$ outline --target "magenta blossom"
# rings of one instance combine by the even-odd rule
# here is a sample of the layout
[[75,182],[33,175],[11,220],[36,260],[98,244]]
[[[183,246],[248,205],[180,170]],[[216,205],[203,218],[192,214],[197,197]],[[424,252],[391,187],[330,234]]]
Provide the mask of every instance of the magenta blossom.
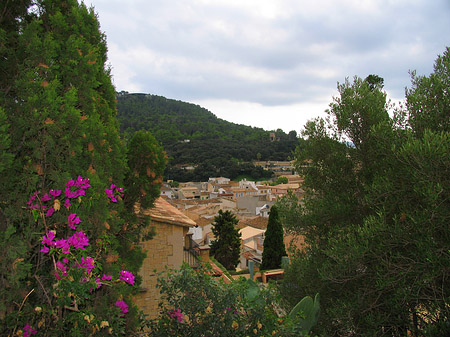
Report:
[[123,189],[121,186],[120,188],[113,184],[111,184],[109,189],[105,189],[105,192],[112,202],[117,203],[117,196],[123,197]]
[[89,244],[89,240],[86,236],[83,231],[78,231],[73,235],[68,238],[68,241],[69,245],[73,246],[74,248],[84,250],[86,246],[90,245]]
[[62,276],[64,277],[68,275],[67,270],[67,266],[63,263],[60,261],[59,260],[56,264],[57,271],[56,269],[55,273],[55,277],[59,280],[60,280]]
[[103,274],[102,278],[100,278],[104,281],[110,281],[112,280],[112,276],[110,275]]
[[64,207],[69,208],[71,206],[70,199],[66,199],[64,202]]
[[24,327],[23,330],[23,336],[26,337],[30,337],[33,333],[33,335],[37,333],[37,330],[33,329],[34,328],[27,323]]
[[96,278],[95,283],[96,281],[97,287],[96,285],[96,289],[98,289],[102,286],[101,279],[100,278]]
[[82,257],[81,258],[81,262],[80,267],[86,269],[87,274],[91,273],[91,272],[94,268],[94,263],[95,263],[94,259],[88,256],[86,258]]
[[41,243],[49,246],[53,246],[57,245],[53,242],[53,240],[55,237],[55,232],[53,231],[49,231],[47,235],[48,236],[44,236]]
[[44,202],[52,200],[51,199],[49,195],[48,194],[44,194],[44,196],[40,199]]
[[73,179],[71,179],[66,183],[66,187],[70,188],[70,187],[74,186],[75,182]]
[[120,309],[121,307],[121,314],[127,314],[125,313],[129,312],[128,307],[128,305],[122,300],[115,302],[115,306],[119,307]]
[[74,186],[78,187],[84,190],[90,187],[89,180],[88,178],[83,178],[85,177],[78,176],[78,177],[75,183],[74,182]]
[[120,280],[121,280],[131,285],[134,285],[134,281],[135,279],[134,275],[130,272],[129,271],[121,270],[120,273]]
[[46,217],[50,217],[54,214],[54,210],[55,211],[53,207],[50,207],[47,212],[46,215]]
[[62,191],[60,190],[54,190],[52,188],[49,192],[51,196],[52,195],[55,198],[61,195]]
[[67,254],[69,254],[70,250],[70,245],[71,245],[68,241],[64,239],[59,239],[61,240],[56,240],[55,244],[57,248],[61,248],[62,249],[62,253]]
[[70,199],[75,198],[77,197],[73,191],[68,187],[66,187],[64,193],[65,197]]
[[176,309],[169,311],[169,316],[175,319],[179,322],[182,322],[183,320],[183,314],[182,314],[180,309],[178,308],[175,310]]
[[34,204],[34,202],[36,199],[39,193],[39,192],[35,191],[32,195],[30,195],[29,201],[25,204],[29,205],[29,208],[32,209],[39,209],[39,205],[38,204]]
[[68,217],[68,225],[71,229],[75,230],[77,227],[77,226],[81,221],[79,217],[74,213],[71,213]]

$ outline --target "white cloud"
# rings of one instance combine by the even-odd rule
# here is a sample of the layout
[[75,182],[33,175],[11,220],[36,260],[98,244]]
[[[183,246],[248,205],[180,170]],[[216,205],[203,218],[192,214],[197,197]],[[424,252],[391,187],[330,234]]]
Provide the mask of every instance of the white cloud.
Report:
[[397,0],[316,0],[197,0],[193,1],[171,0],[85,0],[88,4],[93,3],[100,19],[101,29],[106,32],[114,82],[118,90],[145,92],[197,103],[204,102],[212,112],[229,121],[241,123],[258,120],[258,126],[265,124],[270,129],[287,129],[310,116],[311,112],[319,114],[327,107],[336,89],[336,83],[357,75],[363,78],[371,73],[384,77],[386,90],[394,97],[403,97],[404,88],[410,84],[408,70],[416,68],[419,74],[430,74],[435,58],[444,51],[450,32],[450,5],[447,0]]

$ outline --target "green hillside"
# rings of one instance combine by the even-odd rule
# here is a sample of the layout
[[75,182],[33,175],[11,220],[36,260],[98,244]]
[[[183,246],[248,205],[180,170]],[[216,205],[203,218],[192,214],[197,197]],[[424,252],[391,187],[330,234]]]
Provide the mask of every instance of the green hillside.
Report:
[[[119,92],[117,98],[118,118],[121,130],[126,136],[143,129],[150,131],[163,146],[169,157],[169,163],[165,178],[181,181],[192,180],[204,180],[211,176],[225,176],[233,179],[241,175],[247,175],[255,179],[267,177],[267,173],[253,166],[250,161],[257,160],[288,160],[298,143],[296,132],[285,133],[281,130],[271,131],[276,133],[277,141],[271,141],[270,136],[271,132],[258,128],[231,123],[216,117],[213,113],[197,105],[170,99],[160,96],[144,94],[132,94],[125,92]],[[197,168],[192,171],[186,171],[180,167],[190,165]]]

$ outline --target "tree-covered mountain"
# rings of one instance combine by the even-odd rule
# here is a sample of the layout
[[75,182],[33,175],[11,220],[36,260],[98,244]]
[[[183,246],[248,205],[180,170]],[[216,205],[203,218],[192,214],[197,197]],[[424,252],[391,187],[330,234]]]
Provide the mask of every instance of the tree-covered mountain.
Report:
[[[160,96],[145,94],[131,94],[123,91],[117,94],[117,100],[118,118],[121,131],[127,136],[139,130],[149,130],[163,146],[169,157],[169,164],[164,178],[181,181],[194,180],[204,180],[211,176],[225,176],[231,178],[235,178],[241,175],[247,175],[256,179],[266,177],[267,173],[249,163],[254,160],[288,160],[298,143],[297,132],[291,131],[288,135],[279,129],[275,131],[266,131],[262,129],[228,122],[217,117],[209,111],[197,105],[170,99]],[[187,171],[181,168],[184,164],[195,166],[195,170]],[[275,140],[271,139],[271,132],[275,133]]]

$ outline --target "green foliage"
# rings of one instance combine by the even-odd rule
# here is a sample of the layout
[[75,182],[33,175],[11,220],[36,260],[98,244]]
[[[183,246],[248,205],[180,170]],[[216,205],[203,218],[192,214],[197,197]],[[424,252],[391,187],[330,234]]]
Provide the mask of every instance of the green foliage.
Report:
[[283,176],[281,176],[277,178],[276,183],[279,184],[287,184],[288,182],[288,178]]
[[[52,280],[48,263],[44,263],[38,248],[43,235],[48,231],[36,212],[30,213],[24,206],[33,191],[47,192],[56,186],[63,186],[71,178],[80,175],[88,177],[93,187],[82,208],[77,201],[71,206],[83,220],[84,228],[89,237],[92,248],[105,271],[117,272],[123,266],[134,272],[138,272],[144,256],[139,246],[133,244],[139,233],[126,229],[134,227],[133,215],[120,205],[111,210],[107,201],[99,197],[113,182],[122,186],[127,171],[126,148],[119,136],[115,105],[115,92],[106,63],[106,36],[100,32],[97,18],[94,12],[75,0],[54,0],[22,1],[1,1],[0,56],[0,154],[1,158],[0,171],[0,248],[6,253],[0,259],[0,330],[4,335],[16,323],[16,312],[27,312],[47,302],[46,289]],[[111,305],[110,296],[127,298],[131,293],[130,289],[120,287],[111,295],[94,296],[94,312],[106,312]],[[138,313],[133,309],[120,329],[131,334],[138,326]],[[161,170],[155,172],[155,182],[161,179]],[[57,228],[62,219],[52,224]],[[116,260],[116,265],[111,264],[110,260]]]
[[228,270],[234,270],[239,262],[241,242],[240,238],[240,234],[236,226],[238,221],[234,214],[230,211],[225,211],[219,210],[218,216],[215,217],[212,229],[215,239],[211,244],[210,254],[214,257]]
[[[11,166],[13,158],[13,155],[9,152],[10,144],[10,137],[8,132],[9,130],[9,125],[6,119],[6,115],[1,107],[0,109],[0,174]],[[0,180],[1,182],[1,177]]]
[[289,314],[290,319],[296,323],[296,329],[304,333],[309,333],[312,328],[317,324],[320,312],[319,294],[316,294],[314,300],[309,296],[304,297],[301,301],[296,304]]
[[[134,284],[134,276],[127,271],[120,271],[120,266],[104,263],[104,257],[111,252],[110,240],[105,232],[98,242],[89,241],[87,234],[90,225],[78,216],[84,209],[89,208],[88,201],[94,198],[102,198],[90,192],[89,180],[79,177],[76,181],[70,180],[66,185],[64,191],[55,189],[45,193],[33,193],[27,204],[28,211],[35,221],[29,223],[33,229],[42,228],[43,232],[38,238],[32,248],[35,261],[26,264],[21,255],[12,255],[15,259],[6,283],[10,291],[21,285],[22,290],[15,291],[13,295],[19,297],[21,304],[17,308],[13,305],[0,308],[4,314],[1,331],[13,335],[28,326],[46,336],[58,336],[65,334],[73,336],[96,335],[123,335],[127,324],[136,323],[132,316],[137,316],[137,308],[133,306],[130,296],[133,291],[122,283]],[[5,232],[5,240],[14,239],[15,229],[11,225]],[[127,309],[123,313],[116,303],[120,300]],[[17,246],[23,254],[24,247],[19,243]],[[13,284],[27,279],[27,284]],[[131,317],[124,318],[129,309]],[[8,270],[6,266],[2,266],[2,270]],[[109,206],[115,209],[114,202]],[[30,288],[33,279],[36,283]],[[21,273],[14,273],[17,268]],[[124,280],[123,275],[130,277]]]
[[[286,160],[293,152],[298,142],[295,131],[287,135],[281,130],[277,130],[276,134],[280,141],[270,142],[270,133],[261,129],[227,122],[218,118],[207,110],[196,105],[164,98],[156,95],[132,94],[122,92],[117,95],[118,117],[122,131],[127,135],[132,135],[136,130],[149,130],[163,146],[169,157],[169,163],[165,175],[166,179],[181,181],[203,181],[214,176],[223,176],[233,179],[241,175],[250,175],[253,179],[270,178],[272,174],[254,166],[251,162],[255,160]],[[178,165],[192,165],[197,168],[194,172],[180,169]]]
[[383,81],[375,75],[364,80],[357,78],[338,86],[340,96],[331,103],[328,120],[318,119],[307,124],[303,133],[308,139],[296,153],[298,170],[305,175],[305,197],[299,202],[290,197],[281,202],[290,230],[305,236],[306,247],[292,259],[280,289],[292,306],[309,293],[320,292],[322,296],[322,312],[318,332],[328,335],[415,336],[448,334],[450,293],[447,275],[450,268],[449,195],[450,139],[447,86],[442,84],[449,81],[449,49],[437,60],[434,73],[427,77],[413,77],[413,88],[407,91],[407,110],[395,109],[391,120],[388,113],[390,107],[382,90]]
[[287,184],[289,182],[287,177],[283,176],[278,176],[280,177],[277,177],[276,181],[273,182],[268,185],[275,186],[281,184]]
[[271,209],[269,216],[267,229],[265,233],[264,244],[264,249],[262,257],[262,263],[260,267],[263,270],[280,268],[281,264],[281,258],[287,255],[286,252],[284,242],[284,236],[283,227],[279,219],[277,206],[273,205]]
[[210,268],[202,265],[197,271],[184,264],[179,271],[170,271],[165,277],[161,276],[157,282],[163,296],[160,303],[160,316],[149,324],[150,336],[268,336],[301,336],[305,334],[296,331],[297,316],[292,319],[288,316],[284,317],[279,317],[276,312],[279,311],[275,290],[271,287],[261,287],[252,280],[241,279],[230,284],[226,284],[212,277]]
[[285,231],[300,234],[302,234],[298,232],[299,228],[298,225],[302,217],[302,208],[300,204],[300,200],[294,192],[290,190],[287,195],[277,199],[275,204],[278,210],[279,217]]
[[434,65],[434,72],[428,76],[418,76],[415,71],[411,73],[412,81],[412,88],[407,90],[406,94],[408,114],[408,122],[418,136],[422,135],[426,129],[446,131],[450,131],[450,98],[448,93],[448,89],[450,85],[450,47],[447,47],[443,55],[438,57]]
[[[127,154],[128,162],[128,171],[125,180],[125,186],[127,193],[124,200],[126,210],[122,215],[128,222],[134,224],[127,231],[129,237],[134,236],[134,241],[137,242],[143,239],[147,240],[151,239],[154,233],[153,230],[145,231],[145,237],[143,229],[149,226],[150,218],[141,211],[153,207],[154,200],[160,196],[160,188],[166,163],[166,155],[162,148],[151,134],[145,131],[137,131],[128,143],[128,150]],[[138,212],[135,211],[139,208]]]

